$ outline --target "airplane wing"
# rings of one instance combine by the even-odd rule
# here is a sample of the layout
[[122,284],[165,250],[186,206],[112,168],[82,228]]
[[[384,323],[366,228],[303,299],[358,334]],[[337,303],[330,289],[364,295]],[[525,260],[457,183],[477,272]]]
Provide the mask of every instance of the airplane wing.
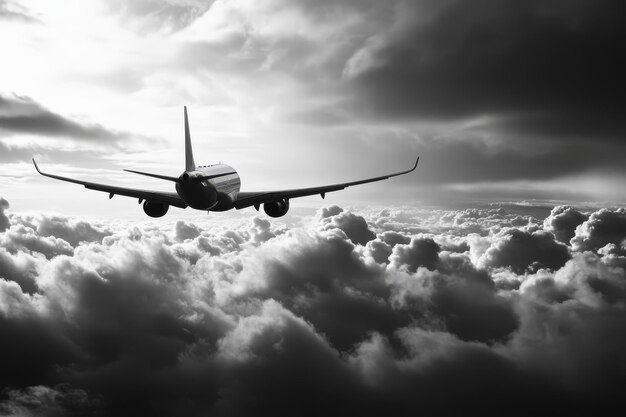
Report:
[[377,177],[350,182],[336,184],[309,188],[293,189],[287,190],[255,192],[239,192],[238,196],[234,203],[234,208],[239,209],[254,206],[258,209],[259,205],[265,203],[275,201],[320,194],[324,198],[326,193],[341,190],[347,187],[362,184],[379,181],[409,173],[415,170],[419,161],[419,156],[411,169],[404,171]]
[[85,188],[109,193],[109,198],[113,198],[113,195],[119,195],[137,198],[141,200],[147,200],[161,202],[173,206],[181,208],[186,208],[187,204],[179,197],[177,193],[146,190],[121,187],[89,182],[61,176],[46,173],[41,171],[33,157],[33,162],[38,173],[45,176],[59,180],[70,182],[83,185]]

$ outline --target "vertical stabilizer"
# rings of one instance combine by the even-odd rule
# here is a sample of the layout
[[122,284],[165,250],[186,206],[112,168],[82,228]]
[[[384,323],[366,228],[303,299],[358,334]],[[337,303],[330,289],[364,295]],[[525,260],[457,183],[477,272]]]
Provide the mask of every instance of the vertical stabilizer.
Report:
[[184,110],[185,137],[185,171],[192,171],[196,168],[193,156],[189,126],[188,120],[187,109],[185,105]]

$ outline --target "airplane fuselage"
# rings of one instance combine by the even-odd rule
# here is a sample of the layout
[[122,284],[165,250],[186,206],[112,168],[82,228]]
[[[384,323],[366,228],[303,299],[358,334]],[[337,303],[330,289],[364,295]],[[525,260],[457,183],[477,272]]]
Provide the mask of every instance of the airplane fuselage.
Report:
[[[185,171],[180,175],[179,180],[176,184],[176,190],[179,196],[192,208],[201,210],[220,211],[225,211],[233,208],[234,203],[240,190],[241,185],[241,181],[239,176],[233,168],[225,164],[217,164],[215,165],[198,167],[192,171]],[[201,181],[193,180],[199,177],[217,175],[226,173],[231,173],[231,174]]]

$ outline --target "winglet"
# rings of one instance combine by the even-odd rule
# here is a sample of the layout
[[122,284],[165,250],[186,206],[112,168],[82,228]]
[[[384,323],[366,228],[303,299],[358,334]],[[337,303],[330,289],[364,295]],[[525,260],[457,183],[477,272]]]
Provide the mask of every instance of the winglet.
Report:
[[34,158],[31,158],[34,165],[38,173],[43,175],[38,166]]
[[191,142],[190,132],[188,120],[187,108],[188,107],[184,106],[184,113],[185,135],[185,167],[186,171],[194,171],[196,168],[195,163],[193,158],[193,154]]

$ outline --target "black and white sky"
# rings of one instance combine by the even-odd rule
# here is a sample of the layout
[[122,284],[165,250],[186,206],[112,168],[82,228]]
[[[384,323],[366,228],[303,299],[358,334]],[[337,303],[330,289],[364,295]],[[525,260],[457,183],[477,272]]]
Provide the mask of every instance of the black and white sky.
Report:
[[[622,48],[626,41],[626,2],[615,0],[331,0],[64,0],[0,0],[0,415],[290,415],[480,415],[613,414],[626,379],[626,164],[626,87]],[[241,174],[244,190],[294,188],[353,180],[406,169],[421,154],[420,165],[414,174],[293,203],[289,215],[271,220],[251,209],[233,213],[206,213],[173,209],[162,219],[147,220],[137,202],[37,176],[29,159],[34,155],[47,170],[95,181],[168,190],[171,185],[121,172],[124,167],[178,176],[183,169],[182,105],[189,107],[196,163],[228,162]]]
[[[182,169],[182,105],[189,105],[197,160],[208,163],[225,161],[241,172],[245,189],[305,186],[375,175],[410,166],[414,155],[423,155],[419,175],[348,192],[351,199],[430,203],[475,199],[483,201],[538,200],[623,203],[626,92],[620,47],[626,39],[624,2],[608,0],[497,1],[419,0],[248,1],[142,0],[89,0],[64,2],[63,7],[45,0],[0,1],[0,160],[4,167],[2,184],[16,208],[30,208],[36,201],[26,188],[45,198],[59,211],[74,210],[56,196],[43,178],[36,178],[28,158],[34,154],[53,170],[125,183],[141,181],[119,171],[123,168],[158,169],[177,175]],[[76,211],[106,212],[100,204],[84,202]],[[126,211],[114,203],[111,210]]]

